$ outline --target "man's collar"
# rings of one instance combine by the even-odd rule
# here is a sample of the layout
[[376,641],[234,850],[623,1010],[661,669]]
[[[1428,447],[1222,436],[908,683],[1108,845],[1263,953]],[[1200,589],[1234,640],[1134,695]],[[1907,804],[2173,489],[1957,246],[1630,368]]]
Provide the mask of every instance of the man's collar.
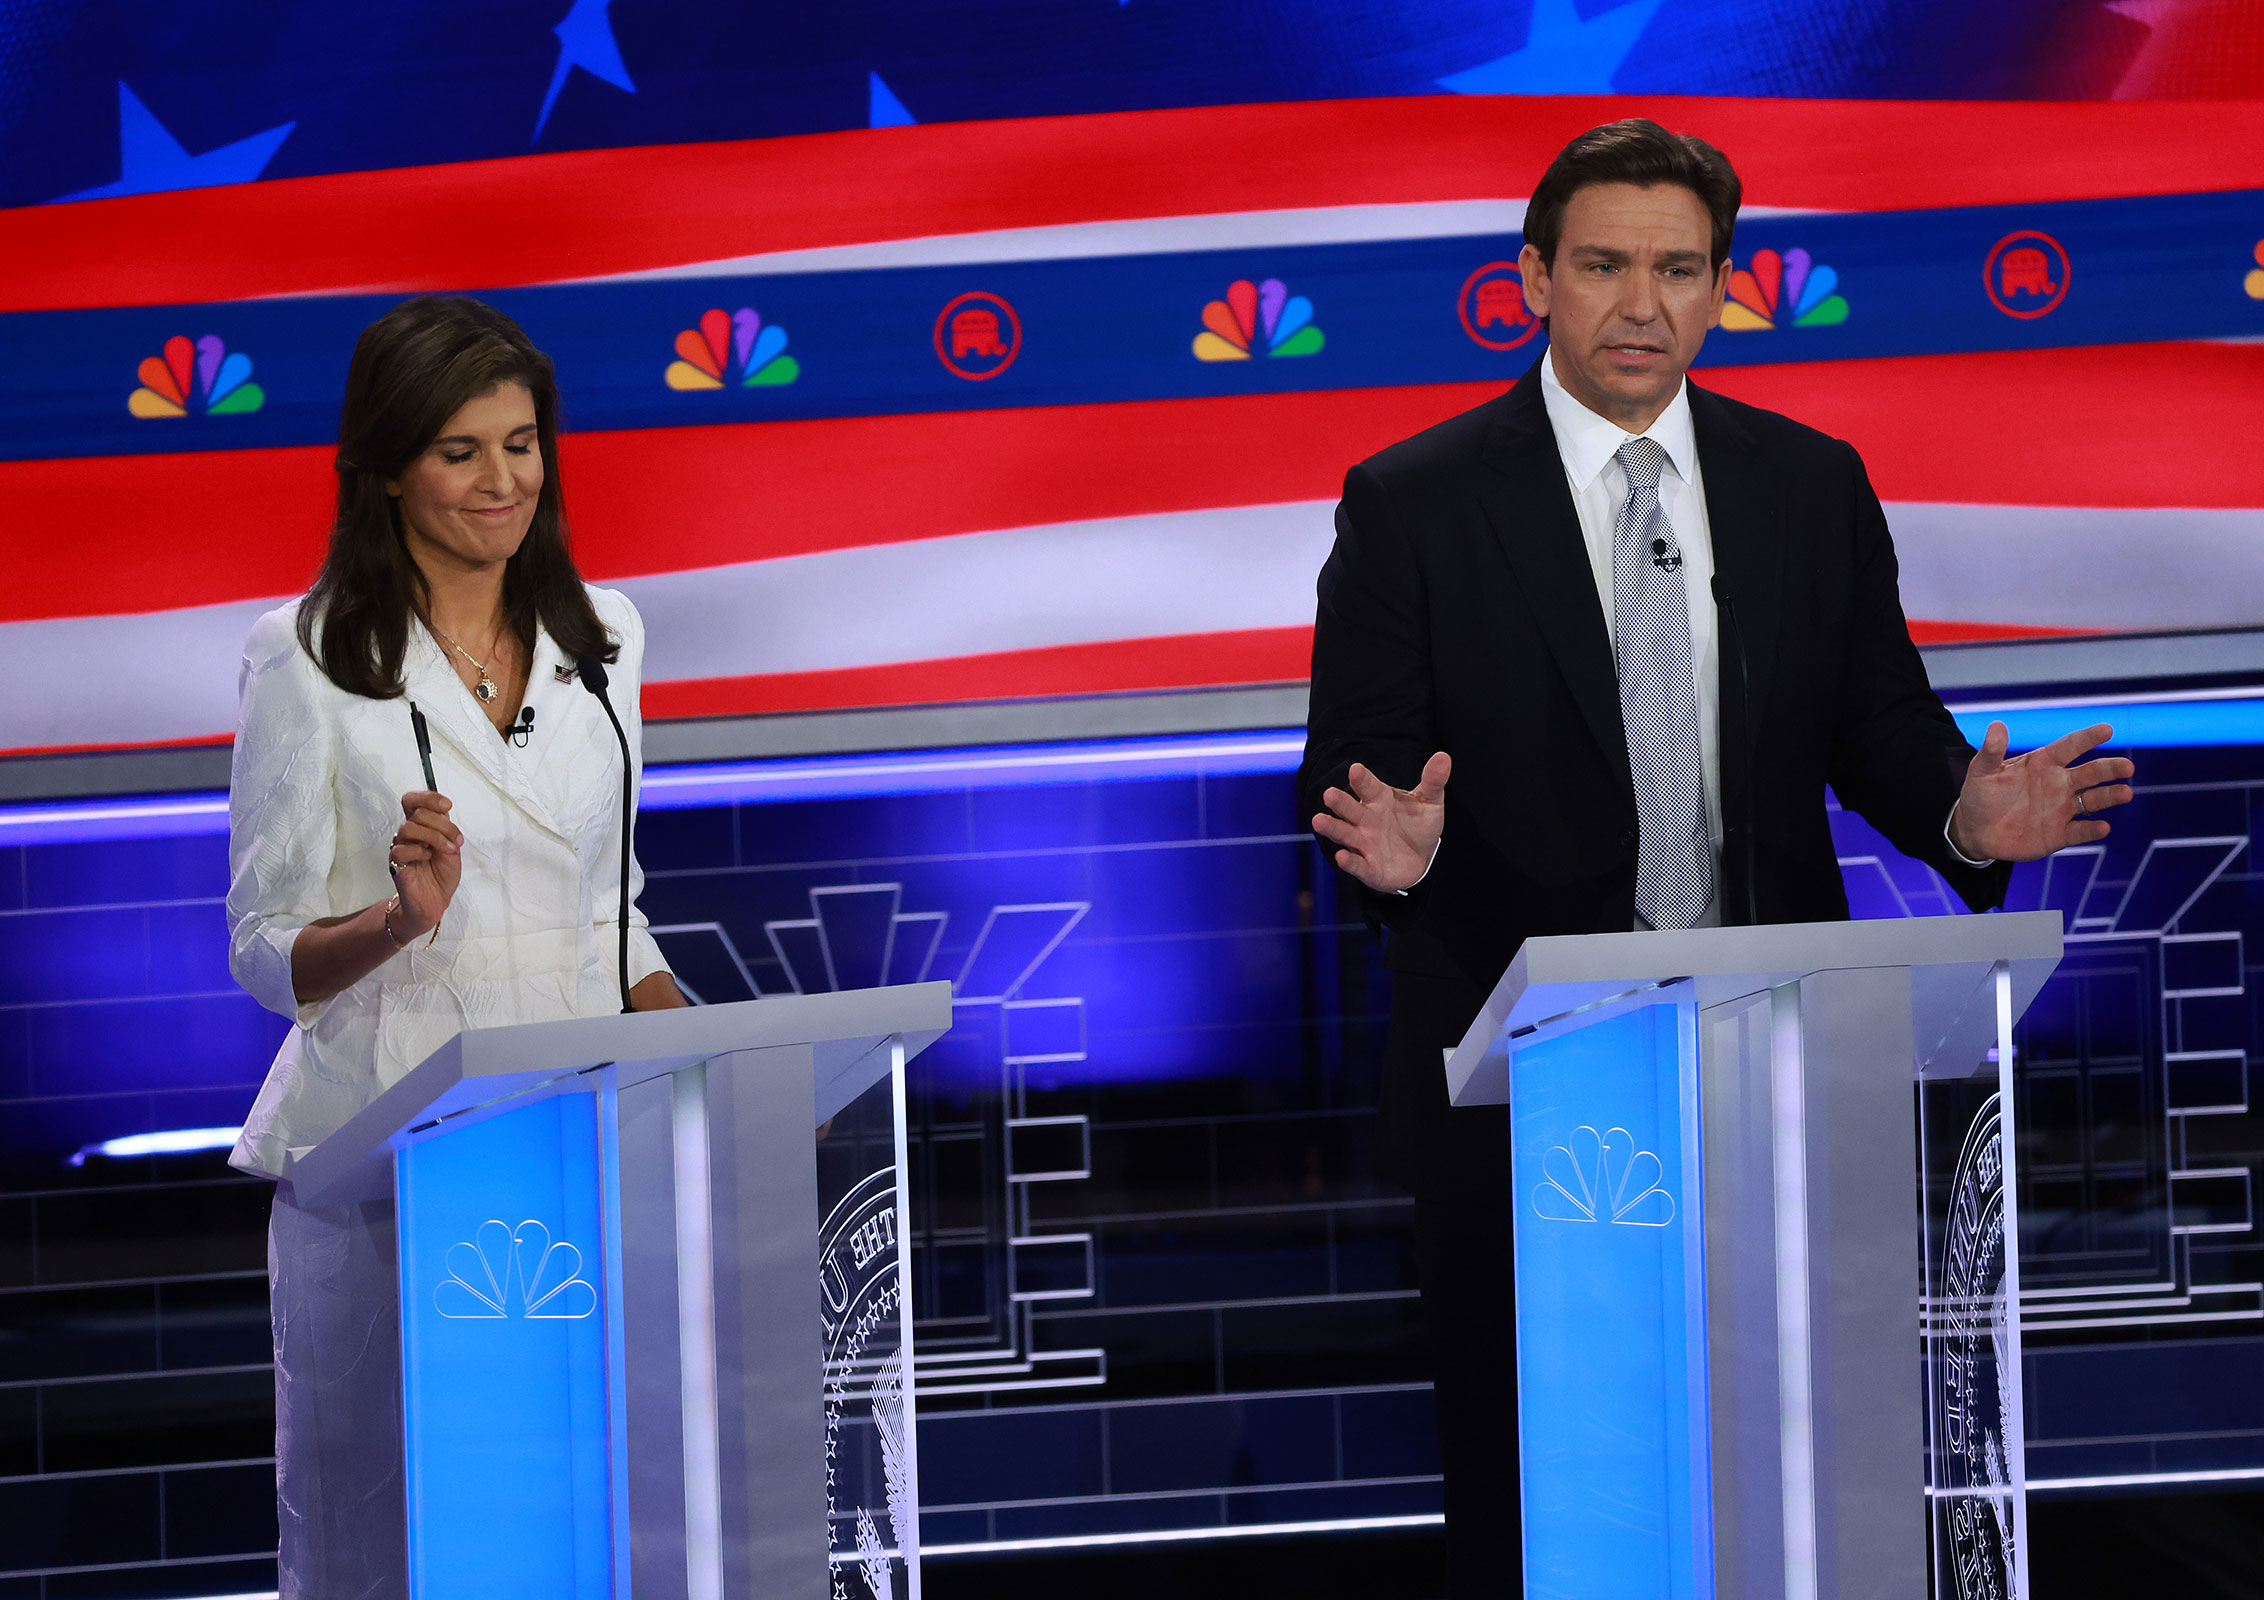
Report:
[[1544,405],[1561,454],[1577,490],[1586,491],[1625,443],[1638,436],[1649,437],[1664,450],[1672,467],[1685,483],[1695,482],[1696,448],[1687,377],[1683,380],[1670,404],[1641,435],[1633,435],[1588,408],[1566,390],[1554,369],[1553,356],[1545,351],[1539,362]]

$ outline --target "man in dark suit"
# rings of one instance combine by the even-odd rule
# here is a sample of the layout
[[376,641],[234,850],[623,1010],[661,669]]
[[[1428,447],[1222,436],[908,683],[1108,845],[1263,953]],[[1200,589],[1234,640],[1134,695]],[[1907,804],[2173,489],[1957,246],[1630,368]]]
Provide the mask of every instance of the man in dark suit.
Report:
[[2080,759],[2112,733],[2097,726],[2010,760],[2001,723],[1974,752],[1930,686],[1902,615],[1890,532],[1855,449],[1786,418],[1706,393],[1683,376],[1722,309],[1740,184],[1713,147],[1637,119],[1595,129],[1567,146],[1532,193],[1519,263],[1529,307],[1549,325],[1547,352],[1509,393],[1381,453],[1349,472],[1320,591],[1302,793],[1316,829],[1386,935],[1393,990],[1383,1108],[1386,1162],[1416,1197],[1418,1275],[1433,1336],[1453,1594],[1459,1599],[1520,1591],[1507,1111],[1449,1109],[1441,1066],[1523,940],[1534,935],[1845,918],[1848,907],[1822,800],[1825,785],[1905,852],[1935,867],[1974,910],[2000,904],[2013,863],[2106,835],[2095,813],[2129,799],[2130,762]]

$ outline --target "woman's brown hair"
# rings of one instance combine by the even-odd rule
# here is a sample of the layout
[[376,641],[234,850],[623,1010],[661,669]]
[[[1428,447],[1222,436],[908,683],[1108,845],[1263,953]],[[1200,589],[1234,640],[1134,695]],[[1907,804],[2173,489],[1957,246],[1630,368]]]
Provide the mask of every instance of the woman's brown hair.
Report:
[[296,618],[299,641],[340,689],[379,700],[401,696],[410,618],[427,618],[428,588],[406,545],[398,501],[387,490],[433,442],[451,417],[468,402],[506,383],[522,383],[532,394],[545,475],[526,539],[506,564],[502,594],[507,625],[531,660],[538,620],[570,659],[588,654],[612,662],[619,648],[598,617],[571,556],[558,467],[558,392],[552,363],[511,318],[487,304],[464,297],[426,297],[406,301],[366,328],[357,341],[347,378],[336,459],[337,501],[326,559]]

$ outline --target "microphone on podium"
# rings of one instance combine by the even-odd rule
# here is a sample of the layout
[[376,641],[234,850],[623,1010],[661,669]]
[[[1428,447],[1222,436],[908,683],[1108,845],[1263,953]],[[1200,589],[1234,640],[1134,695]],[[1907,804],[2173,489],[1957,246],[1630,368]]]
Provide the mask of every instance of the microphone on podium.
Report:
[[577,672],[585,687],[597,698],[614,730],[622,757],[622,830],[618,911],[618,974],[622,1013],[632,1012],[628,959],[629,882],[632,845],[632,779],[630,753],[624,730],[608,696],[608,674],[604,662],[592,654],[578,657]]

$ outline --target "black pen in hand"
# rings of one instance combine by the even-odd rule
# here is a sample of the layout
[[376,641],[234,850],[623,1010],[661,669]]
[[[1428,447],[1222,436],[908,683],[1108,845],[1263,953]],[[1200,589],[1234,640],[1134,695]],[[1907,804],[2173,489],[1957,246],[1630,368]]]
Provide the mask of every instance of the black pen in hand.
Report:
[[[423,776],[428,790],[437,794],[437,784],[433,769],[431,744],[426,720],[414,702],[408,703]],[[400,902],[398,873],[388,854],[388,872],[395,885],[395,902]],[[439,926],[436,920],[428,945],[437,942]],[[387,936],[391,937],[389,923]]]
[[432,749],[426,720],[414,702],[409,702],[409,708],[424,779],[428,791],[437,792],[437,786],[432,763]]

